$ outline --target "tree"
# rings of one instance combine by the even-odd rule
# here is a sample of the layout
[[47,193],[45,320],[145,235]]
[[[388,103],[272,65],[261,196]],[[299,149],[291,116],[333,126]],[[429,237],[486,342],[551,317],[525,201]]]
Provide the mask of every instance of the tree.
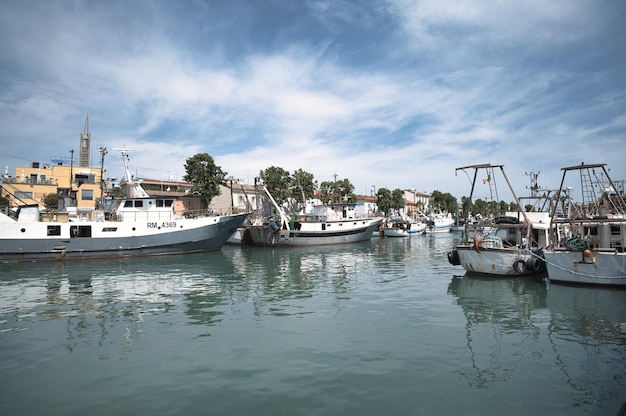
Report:
[[314,175],[303,170],[299,169],[294,172],[291,178],[291,187],[293,196],[296,201],[305,204],[307,199],[313,198],[317,187],[317,181],[314,180]]
[[64,196],[56,193],[51,193],[46,195],[45,195],[42,201],[44,205],[47,209],[54,210],[58,209],[58,202],[64,198]]
[[272,166],[268,168],[260,171],[259,176],[263,181],[264,184],[267,188],[278,205],[281,205],[291,197],[292,190],[291,185],[292,181],[289,172],[280,167]]
[[405,208],[406,202],[405,198],[404,197],[404,191],[398,188],[397,188],[392,191],[391,196],[392,203],[391,208],[392,208],[399,211],[400,210]]
[[386,215],[392,208],[393,203],[392,194],[387,188],[379,188],[377,192],[377,203],[378,209]]
[[337,181],[337,186],[338,198],[340,202],[356,202],[356,195],[353,193],[354,187],[349,180],[350,179],[345,178],[344,179]]
[[456,212],[457,205],[458,203],[455,197],[449,193],[443,193],[435,189],[431,195],[433,203],[433,210],[440,212],[445,212],[452,213]]
[[478,200],[475,200],[472,206],[473,215],[475,216],[479,214],[482,216],[487,216],[488,214],[488,203],[481,199],[476,199]]
[[464,218],[462,219],[467,219],[471,214],[472,216],[472,203],[470,198],[465,196],[464,195],[461,199],[462,206],[462,210]]
[[341,180],[329,181],[325,181],[320,184],[321,198],[322,202],[326,204],[332,202],[338,203],[343,202],[352,202],[356,201],[356,196],[353,192],[354,188],[349,179],[345,178]]
[[320,184],[320,198],[323,204],[327,204],[331,202],[335,199],[335,182],[329,181],[325,181]]
[[225,185],[225,179],[227,172],[222,171],[221,167],[216,165],[212,157],[206,153],[199,153],[187,159],[185,165],[186,175],[182,178],[188,182],[193,184],[191,192],[201,197],[207,208],[210,204],[212,199],[221,194],[220,185]]

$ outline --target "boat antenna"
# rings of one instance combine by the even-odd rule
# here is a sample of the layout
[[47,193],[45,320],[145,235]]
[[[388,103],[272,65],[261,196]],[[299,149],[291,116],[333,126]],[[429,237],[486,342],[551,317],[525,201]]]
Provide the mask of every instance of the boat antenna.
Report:
[[124,167],[125,174],[127,182],[128,196],[132,198],[146,198],[150,196],[146,192],[141,185],[139,181],[135,181],[132,176],[130,172],[129,165],[129,152],[135,149],[119,148],[115,148],[112,150],[117,150],[122,158]]

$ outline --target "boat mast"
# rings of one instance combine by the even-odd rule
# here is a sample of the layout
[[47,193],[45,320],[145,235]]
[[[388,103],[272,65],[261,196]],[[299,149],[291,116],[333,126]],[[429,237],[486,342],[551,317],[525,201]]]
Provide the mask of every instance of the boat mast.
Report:
[[129,159],[128,152],[135,149],[115,148],[120,154],[122,158],[127,182],[127,187],[128,191],[127,193],[130,198],[145,198],[150,197],[143,188],[139,182],[134,180],[130,172],[129,165]]
[[280,216],[283,222],[283,225],[289,228],[289,220],[287,216],[285,215],[283,211],[276,202],[271,194],[267,188],[266,185],[263,185],[263,188],[266,194],[269,198]]

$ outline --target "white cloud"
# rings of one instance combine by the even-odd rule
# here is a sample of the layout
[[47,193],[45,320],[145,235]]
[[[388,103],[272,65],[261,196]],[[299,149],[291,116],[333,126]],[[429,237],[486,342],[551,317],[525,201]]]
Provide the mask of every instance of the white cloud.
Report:
[[[0,47],[2,69],[0,104],[4,155],[0,163],[20,164],[26,159],[44,160],[77,147],[85,115],[89,113],[94,141],[110,148],[123,145],[136,148],[132,166],[147,176],[184,176],[184,160],[199,152],[210,153],[228,174],[251,181],[261,170],[273,165],[292,171],[301,168],[314,174],[319,182],[338,176],[350,179],[360,193],[377,186],[449,191],[459,197],[468,191],[467,184],[453,175],[455,167],[476,163],[503,163],[520,190],[527,186],[526,169],[541,170],[554,187],[560,176],[559,168],[592,157],[611,164],[617,177],[626,178],[621,150],[625,130],[626,67],[620,41],[625,31],[616,25],[620,14],[606,5],[593,14],[589,2],[397,1],[384,8],[378,3],[316,2],[309,8],[249,8],[237,15],[212,6],[197,7],[165,3],[136,4],[93,2],[65,4],[50,2],[18,2],[0,11],[1,36],[11,40]],[[110,153],[108,169],[120,171]]]

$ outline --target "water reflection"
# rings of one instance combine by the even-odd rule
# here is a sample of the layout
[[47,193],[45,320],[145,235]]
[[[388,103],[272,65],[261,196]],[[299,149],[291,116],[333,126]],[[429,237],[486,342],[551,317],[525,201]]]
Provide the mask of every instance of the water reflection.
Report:
[[[53,327],[39,325],[47,321],[65,322],[65,346],[71,353],[78,345],[87,348],[95,345],[101,347],[108,344],[118,344],[121,337],[121,348],[129,350],[131,344],[141,339],[145,318],[175,311],[186,296],[190,311],[189,320],[199,319],[195,314],[202,314],[206,304],[219,304],[221,300],[211,299],[212,291],[209,282],[221,275],[232,275],[233,269],[220,252],[201,255],[85,261],[61,263],[40,263],[12,266],[11,273],[6,273],[9,266],[2,266],[0,284],[0,301],[2,315],[1,330],[6,332]],[[214,321],[213,314],[200,319],[204,323]],[[193,302],[200,296],[203,300],[198,304]],[[203,267],[196,267],[194,263],[200,263]]]
[[[532,319],[532,313],[534,309],[545,307],[546,286],[540,282],[527,279],[498,279],[465,276],[461,278],[454,277],[448,287],[448,293],[456,297],[456,303],[460,305],[466,318],[466,339],[470,357],[471,367],[462,369],[461,374],[467,378],[470,385],[475,388],[486,388],[491,382],[508,380],[523,360],[528,339],[538,338],[539,331]],[[505,339],[512,336],[516,338],[512,341]]]
[[[472,388],[482,389],[506,382],[518,371],[525,371],[535,366],[542,370],[543,382],[555,385],[555,393],[567,396],[574,406],[595,404],[623,398],[615,387],[614,382],[622,379],[626,369],[624,362],[626,355],[626,291],[616,289],[558,285],[547,286],[542,281],[521,278],[509,279],[480,278],[467,276],[453,278],[448,287],[448,293],[461,308],[466,320],[465,325],[469,365],[459,370]],[[556,388],[560,384],[569,388],[560,392]]]

